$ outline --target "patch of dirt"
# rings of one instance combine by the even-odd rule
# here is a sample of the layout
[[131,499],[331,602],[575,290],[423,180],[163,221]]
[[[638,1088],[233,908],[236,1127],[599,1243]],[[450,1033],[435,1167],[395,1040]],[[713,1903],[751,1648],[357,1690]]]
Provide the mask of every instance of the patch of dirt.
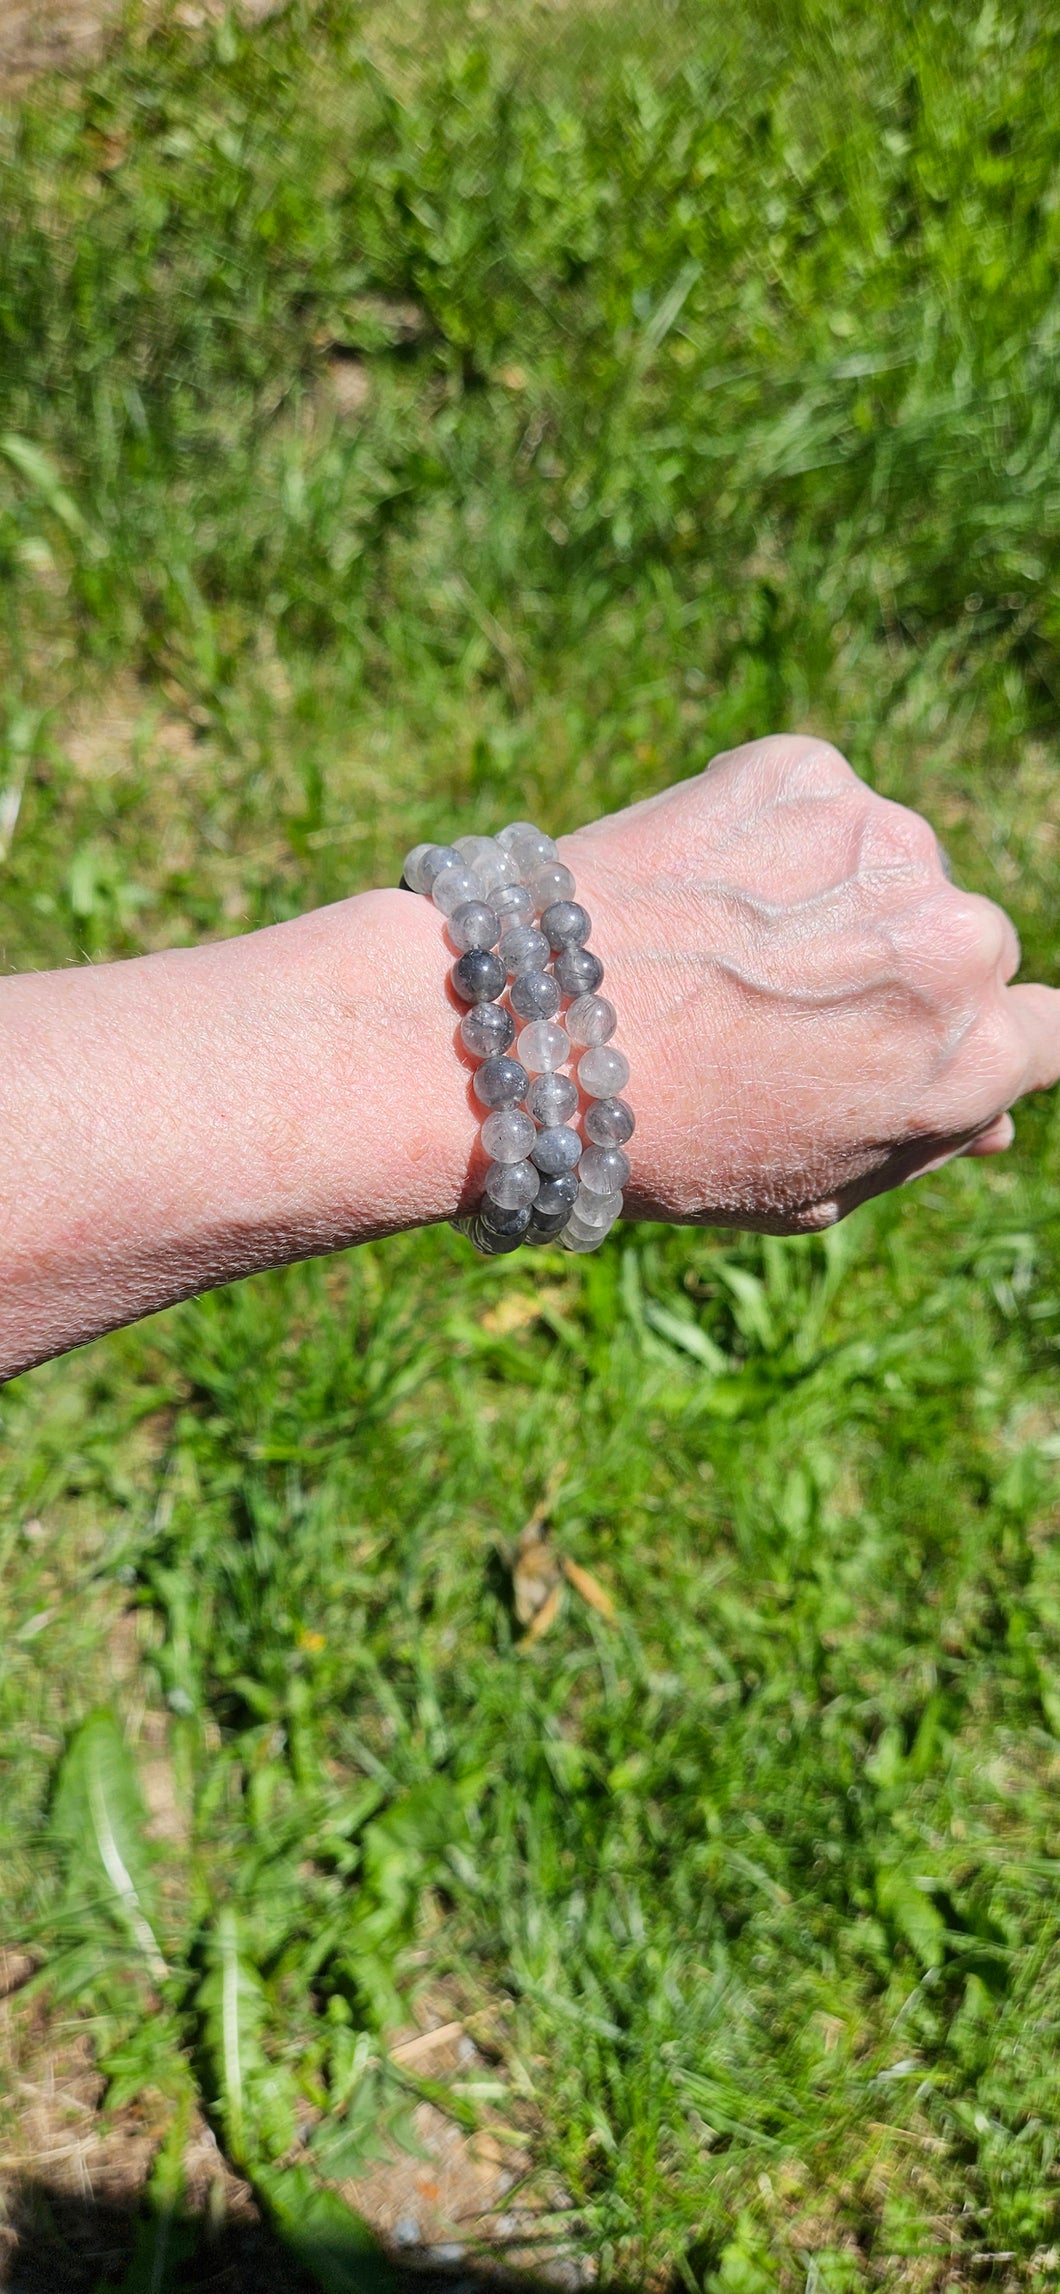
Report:
[[[123,0],[0,0],[0,88],[17,90],[42,72],[55,69],[75,69],[90,62],[110,28],[121,18]],[[176,21],[194,29],[223,14],[223,0],[178,0],[169,11]],[[274,11],[280,0],[242,0],[242,13],[254,22]]]

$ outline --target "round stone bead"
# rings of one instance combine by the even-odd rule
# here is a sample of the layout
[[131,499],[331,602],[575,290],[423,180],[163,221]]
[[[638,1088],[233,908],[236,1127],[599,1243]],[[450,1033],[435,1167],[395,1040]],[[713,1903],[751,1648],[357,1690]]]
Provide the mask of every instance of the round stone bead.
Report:
[[406,884],[416,893],[426,893],[430,887],[421,874],[422,864],[427,860],[427,856],[439,849],[429,843],[420,843],[411,849],[406,855],[402,865],[402,875]]
[[623,1100],[607,1098],[592,1102],[585,1112],[584,1125],[585,1134],[592,1143],[604,1146],[624,1145],[632,1135],[635,1128],[635,1118],[629,1106]]
[[472,901],[464,904],[450,915],[447,920],[450,937],[456,947],[463,951],[493,949],[501,935],[500,921],[494,909],[483,901]]
[[514,1237],[517,1241],[524,1235],[531,1219],[532,1207],[526,1203],[506,1208],[497,1203],[488,1194],[484,1199],[477,1218],[494,1234]]
[[547,1218],[539,1217],[536,1202],[532,1209],[530,1223],[523,1238],[527,1245],[536,1246],[547,1246],[558,1241],[566,1226],[568,1214],[565,1209],[555,1216]]
[[628,1182],[631,1166],[623,1149],[619,1146],[605,1147],[594,1145],[583,1152],[578,1169],[580,1185],[590,1192],[602,1196],[621,1190]]
[[614,1006],[606,997],[585,993],[574,1000],[565,1017],[565,1024],[574,1043],[591,1047],[605,1044],[614,1032],[617,1022],[617,1014]]
[[479,1003],[494,1000],[503,993],[506,983],[505,969],[498,956],[484,949],[473,948],[461,956],[451,968],[450,976],[455,992],[465,1003]]
[[544,1127],[565,1124],[578,1105],[578,1091],[572,1080],[564,1075],[546,1072],[535,1077],[527,1094],[526,1107],[535,1120]]
[[584,1091],[592,1097],[611,1098],[617,1095],[629,1081],[629,1063],[624,1054],[609,1044],[601,1044],[586,1051],[579,1060],[577,1069],[578,1079]]
[[520,925],[505,930],[497,952],[511,975],[531,971],[542,971],[549,961],[550,950],[544,935],[531,926]]
[[620,1216],[623,1205],[623,1195],[620,1189],[605,1195],[595,1195],[583,1188],[571,1216],[585,1229],[605,1230]]
[[546,833],[528,823],[516,823],[499,833],[498,841],[510,855],[521,875],[528,877],[533,871],[554,858],[556,850],[555,843]]
[[454,841],[455,850],[460,854],[462,863],[488,882],[488,870],[493,855],[500,852],[491,837],[469,834],[457,837]]
[[535,1128],[530,1117],[516,1107],[495,1111],[482,1124],[481,1140],[486,1153],[495,1163],[512,1164],[524,1160],[535,1146],[536,1138]]
[[508,1164],[494,1163],[486,1174],[485,1191],[492,1201],[504,1208],[511,1208],[532,1202],[540,1188],[540,1174],[528,1160]]
[[552,843],[536,825],[527,821],[517,820],[501,828],[496,835],[496,841],[503,849],[508,850],[514,841],[525,837],[544,838],[545,842]]
[[570,1041],[564,1029],[553,1022],[537,1021],[523,1029],[517,1039],[518,1056],[531,1073],[550,1072],[566,1063],[571,1053]]
[[464,865],[455,845],[435,845],[419,848],[421,856],[418,865],[418,872],[421,882],[421,889],[426,893],[430,894],[436,877],[444,867]]
[[579,1198],[580,1189],[576,1176],[573,1172],[568,1171],[543,1178],[535,1204],[535,1218],[544,1219],[562,1215],[564,1220],[568,1217]]
[[559,1009],[562,999],[561,991],[551,973],[542,970],[519,973],[513,980],[510,992],[510,1001],[513,1011],[526,1020],[551,1019]]
[[525,1068],[518,1060],[504,1055],[494,1055],[486,1058],[475,1074],[473,1080],[473,1090],[482,1104],[493,1109],[512,1107],[523,1100],[529,1084],[529,1077]]
[[498,1232],[481,1216],[472,1223],[469,1232],[474,1246],[482,1255],[493,1256],[508,1255],[518,1249],[525,1238],[522,1233],[503,1234]]
[[438,870],[431,887],[431,898],[437,908],[448,917],[460,906],[481,899],[482,889],[478,878],[457,861]]
[[486,1059],[506,1051],[514,1039],[515,1026],[510,1013],[497,1003],[492,1002],[473,1007],[461,1020],[459,1033],[465,1048],[476,1058]]
[[587,993],[595,993],[604,978],[604,968],[598,957],[586,948],[568,947],[556,956],[554,974],[564,993],[576,999]]
[[559,900],[546,907],[541,916],[540,927],[555,952],[568,946],[581,945],[588,939],[591,929],[591,921],[587,911],[578,902],[571,900]]
[[503,850],[495,840],[489,839],[489,852],[483,856],[476,868],[488,893],[512,885],[519,880],[519,871],[512,857]]
[[558,861],[550,861],[528,872],[529,888],[535,900],[537,911],[543,911],[555,904],[571,901],[575,888],[575,880],[571,871]]
[[573,1253],[587,1253],[597,1248],[604,1238],[604,1231],[579,1229],[576,1222],[569,1222],[563,1231],[562,1242],[564,1247]]
[[540,1171],[550,1177],[576,1167],[583,1151],[582,1142],[577,1131],[561,1125],[545,1128],[539,1132],[530,1150],[531,1158]]
[[508,883],[491,885],[489,889],[489,903],[502,919],[502,928],[506,930],[516,925],[526,925],[532,922],[534,911],[533,898],[524,884],[514,880]]

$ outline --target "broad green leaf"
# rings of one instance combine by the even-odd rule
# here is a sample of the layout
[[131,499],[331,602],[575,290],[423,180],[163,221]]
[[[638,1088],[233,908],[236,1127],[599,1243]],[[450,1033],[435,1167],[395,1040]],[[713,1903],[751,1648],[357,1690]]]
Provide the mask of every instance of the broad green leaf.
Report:
[[104,1899],[111,1913],[125,1927],[154,1980],[161,1981],[168,1971],[152,1925],[151,1856],[146,1837],[146,1817],[134,1761],[113,1715],[105,1709],[89,1716],[72,1739],[62,1763],[52,1807],[51,1830],[66,1852],[70,1881],[79,1894]]
[[0,454],[38,495],[71,535],[81,538],[87,531],[85,519],[62,482],[59,472],[46,452],[32,441],[14,432],[0,433]]
[[294,2257],[314,2277],[326,2294],[397,2294],[399,2281],[369,2225],[333,2191],[320,2187],[306,2168],[268,2168],[253,2174],[254,2187],[267,2206],[276,2228]]

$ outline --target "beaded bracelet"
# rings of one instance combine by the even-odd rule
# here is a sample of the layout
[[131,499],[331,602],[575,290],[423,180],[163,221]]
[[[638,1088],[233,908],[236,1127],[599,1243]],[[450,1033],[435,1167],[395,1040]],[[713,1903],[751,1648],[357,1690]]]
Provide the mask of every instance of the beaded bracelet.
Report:
[[[420,844],[403,861],[402,886],[430,898],[443,915],[456,956],[449,978],[467,1010],[458,1030],[464,1048],[479,1062],[472,1085],[485,1112],[481,1140],[490,1162],[481,1203],[471,1215],[452,1221],[484,1255],[502,1255],[526,1243],[586,1252],[600,1245],[620,1214],[631,1165],[623,1149],[635,1129],[633,1112],[619,1095],[629,1078],[628,1060],[610,1042],[618,1020],[613,1004],[599,993],[605,968],[587,946],[591,920],[575,896],[575,881],[551,838],[529,823],[515,822],[491,837],[463,835],[450,846]],[[576,1059],[576,1081],[562,1070]],[[579,1096],[587,1102],[579,1131]]]

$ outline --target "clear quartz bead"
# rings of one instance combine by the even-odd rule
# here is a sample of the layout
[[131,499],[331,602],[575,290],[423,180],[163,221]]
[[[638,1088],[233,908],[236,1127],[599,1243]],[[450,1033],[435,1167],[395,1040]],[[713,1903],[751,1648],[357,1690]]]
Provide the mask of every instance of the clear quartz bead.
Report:
[[501,1054],[488,1056],[473,1076],[473,1091],[483,1105],[495,1109],[515,1106],[524,1099],[529,1083],[529,1075],[519,1060]]
[[489,889],[489,902],[501,918],[504,930],[516,925],[525,925],[532,922],[534,911],[532,896],[524,884],[514,880],[504,884],[491,885]]
[[604,1238],[604,1230],[582,1230],[573,1220],[564,1228],[561,1239],[564,1247],[573,1253],[586,1253],[597,1248]]
[[591,930],[591,921],[588,913],[580,903],[572,900],[558,900],[544,909],[541,916],[541,928],[548,940],[551,948],[556,951],[568,946],[581,945],[588,940]]
[[518,838],[527,836],[540,838],[543,834],[534,824],[527,821],[517,820],[501,828],[496,835],[496,840],[503,849],[508,850],[512,842]]
[[538,1193],[541,1181],[539,1173],[529,1161],[522,1160],[514,1163],[493,1163],[486,1174],[485,1193],[503,1208],[512,1208],[532,1202]]
[[569,947],[561,951],[555,959],[554,974],[565,995],[577,998],[586,993],[593,993],[599,988],[604,976],[604,968],[599,958],[587,948]]
[[584,1120],[585,1135],[593,1144],[623,1146],[632,1135],[635,1128],[635,1118],[632,1110],[622,1099],[602,1099],[591,1103],[587,1109]]
[[489,839],[489,851],[479,862],[476,871],[489,891],[513,885],[519,878],[519,870],[511,855],[505,852],[494,839]]
[[421,865],[436,848],[429,843],[419,843],[406,854],[402,866],[402,875],[406,884],[416,893],[426,893],[429,888],[427,883],[421,876]]
[[587,1230],[607,1230],[621,1214],[624,1198],[620,1189],[606,1195],[593,1196],[588,1190],[581,1190],[572,1217]]
[[594,994],[583,994],[573,1001],[565,1017],[565,1024],[574,1043],[592,1048],[605,1044],[613,1033],[617,1024],[617,1014],[614,1006],[607,998]]
[[514,1039],[515,1026],[510,1013],[497,1003],[490,1002],[473,1007],[461,1020],[459,1033],[464,1047],[475,1057],[485,1059],[505,1052]]
[[558,1012],[562,999],[561,991],[550,972],[542,971],[519,972],[512,982],[509,997],[512,1010],[525,1020],[550,1019]]
[[584,1148],[578,1132],[571,1128],[560,1125],[541,1129],[528,1152],[539,1171],[548,1176],[555,1176],[564,1171],[576,1169]]
[[603,1043],[585,1052],[579,1060],[577,1071],[579,1083],[588,1095],[598,1098],[611,1098],[619,1094],[629,1080],[629,1063],[624,1054],[609,1044]]
[[481,835],[469,834],[457,837],[453,843],[465,865],[487,882],[487,870],[494,852],[499,851],[492,838]]
[[555,841],[544,832],[528,823],[515,823],[500,832],[498,839],[524,876],[529,876],[533,870],[554,859],[556,851]]
[[621,1190],[628,1182],[631,1166],[623,1149],[618,1146],[609,1147],[593,1146],[584,1151],[578,1167],[580,1186],[590,1192],[602,1196]]
[[448,917],[457,907],[482,898],[482,889],[477,877],[458,862],[438,870],[431,887],[431,897],[436,907]]
[[539,913],[557,903],[571,900],[575,887],[575,880],[572,872],[558,861],[548,861],[528,874],[529,887]]
[[483,1123],[481,1135],[483,1148],[492,1161],[501,1164],[512,1164],[525,1160],[535,1146],[536,1136],[534,1124],[529,1116],[517,1108],[513,1107],[491,1113]]
[[522,1029],[517,1040],[518,1055],[524,1066],[533,1074],[552,1071],[564,1065],[570,1057],[571,1048],[570,1041],[564,1029],[552,1021],[537,1021]]
[[550,951],[544,935],[529,925],[519,925],[505,930],[497,952],[511,975],[530,971],[535,972],[543,970],[549,961]]
[[578,1106],[578,1091],[572,1080],[564,1075],[545,1072],[534,1078],[527,1095],[526,1106],[536,1122],[543,1126],[551,1126],[565,1124]]
[[500,919],[493,908],[483,901],[470,901],[455,910],[447,919],[448,931],[453,944],[462,951],[489,950],[495,947],[501,935]]

